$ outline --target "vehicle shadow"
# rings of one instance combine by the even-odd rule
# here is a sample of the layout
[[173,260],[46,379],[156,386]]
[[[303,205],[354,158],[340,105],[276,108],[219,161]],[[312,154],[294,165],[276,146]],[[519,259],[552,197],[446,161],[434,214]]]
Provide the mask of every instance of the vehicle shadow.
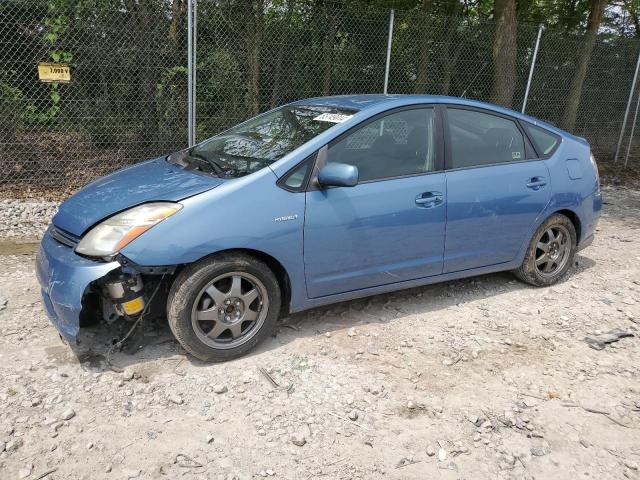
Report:
[[[438,315],[440,311],[465,303],[478,302],[515,291],[529,289],[538,291],[543,296],[548,289],[538,289],[518,281],[509,271],[413,288],[340,303],[303,312],[281,319],[276,337],[267,339],[245,357],[246,358],[276,349],[302,338],[322,335],[372,323],[390,323],[411,315],[426,317]],[[167,362],[164,373],[174,372],[179,374],[180,366],[185,361],[196,367],[206,367],[212,365],[193,358],[178,344],[170,330],[165,318],[158,317],[145,320],[124,343],[121,349],[115,348],[116,343],[125,336],[132,327],[131,323],[119,322],[109,325],[103,322],[98,325],[81,329],[78,344],[72,346],[73,353],[83,368],[93,371],[113,370],[118,371],[141,364]],[[562,282],[571,282],[571,277],[593,268],[596,264],[591,258],[577,254],[572,270]]]

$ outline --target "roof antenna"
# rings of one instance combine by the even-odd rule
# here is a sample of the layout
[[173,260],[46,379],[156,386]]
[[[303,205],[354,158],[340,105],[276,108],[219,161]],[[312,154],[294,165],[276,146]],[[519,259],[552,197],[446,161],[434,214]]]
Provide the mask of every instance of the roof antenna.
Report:
[[484,70],[488,63],[488,62],[485,61],[482,66],[482,67],[476,74],[468,85],[464,90],[462,93],[461,97],[465,97],[468,90],[473,84],[480,74]]

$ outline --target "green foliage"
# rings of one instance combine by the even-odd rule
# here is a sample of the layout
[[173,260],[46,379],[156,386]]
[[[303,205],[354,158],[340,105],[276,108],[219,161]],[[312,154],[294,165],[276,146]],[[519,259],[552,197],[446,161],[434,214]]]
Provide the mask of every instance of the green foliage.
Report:
[[[198,2],[197,135],[199,141],[248,117],[256,105],[260,112],[292,100],[326,94],[379,93],[383,87],[389,8],[396,8],[389,91],[399,93],[426,92],[489,99],[494,81],[492,52],[495,36],[494,0],[269,0],[262,15],[257,14],[258,1],[227,0]],[[65,136],[102,159],[117,155],[124,163],[183,147],[186,141],[187,93],[185,0],[14,0],[0,3],[0,28],[6,48],[0,54],[0,142],[29,144],[34,132]],[[520,107],[539,23],[546,24],[527,111],[556,123],[561,116],[586,26],[590,0],[517,0],[517,84],[513,106]],[[583,88],[577,131],[594,145],[607,147],[618,131],[639,45],[640,0],[626,0],[608,9]],[[39,83],[35,68],[40,61],[71,64],[71,84]],[[250,58],[252,43],[258,37],[258,69],[252,69]],[[428,74],[418,83],[419,72]]]
[[21,113],[24,100],[23,94],[21,90],[3,81],[0,81],[0,143],[12,143],[16,142],[16,134],[21,126]]

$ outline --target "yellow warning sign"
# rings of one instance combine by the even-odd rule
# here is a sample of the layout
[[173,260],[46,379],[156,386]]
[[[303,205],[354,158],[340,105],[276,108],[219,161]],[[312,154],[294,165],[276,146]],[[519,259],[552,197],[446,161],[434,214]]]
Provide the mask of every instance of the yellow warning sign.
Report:
[[38,74],[40,82],[56,82],[67,83],[71,81],[70,68],[68,64],[58,63],[38,63]]

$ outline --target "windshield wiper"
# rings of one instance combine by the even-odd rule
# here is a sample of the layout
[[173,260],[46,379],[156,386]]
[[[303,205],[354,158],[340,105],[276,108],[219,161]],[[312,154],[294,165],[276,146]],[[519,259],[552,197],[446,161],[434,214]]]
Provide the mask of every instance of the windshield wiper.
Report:
[[225,172],[224,168],[218,163],[214,160],[206,157],[202,155],[196,153],[190,152],[187,156],[193,158],[206,162],[209,166],[210,165],[214,172],[218,176],[224,176]]

